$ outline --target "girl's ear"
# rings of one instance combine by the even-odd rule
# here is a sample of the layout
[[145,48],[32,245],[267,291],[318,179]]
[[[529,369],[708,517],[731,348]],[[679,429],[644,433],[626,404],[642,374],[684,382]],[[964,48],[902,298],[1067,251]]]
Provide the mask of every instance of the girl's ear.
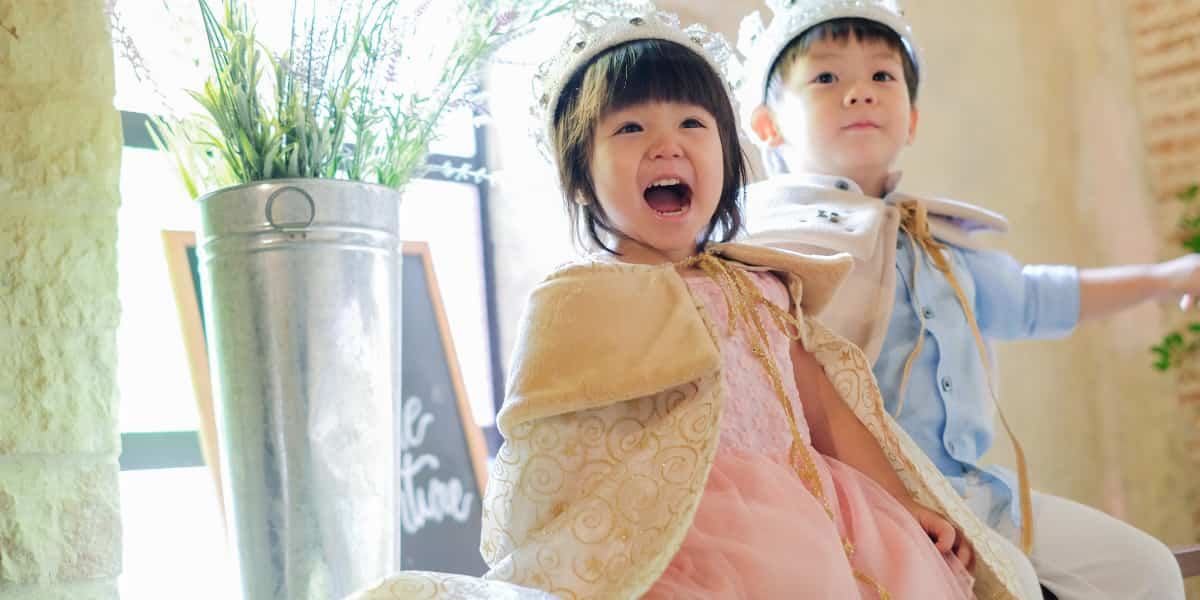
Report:
[[783,144],[784,140],[780,134],[770,110],[766,105],[760,105],[751,112],[750,121],[751,128],[757,137],[757,141],[764,144],[770,148],[775,148]]

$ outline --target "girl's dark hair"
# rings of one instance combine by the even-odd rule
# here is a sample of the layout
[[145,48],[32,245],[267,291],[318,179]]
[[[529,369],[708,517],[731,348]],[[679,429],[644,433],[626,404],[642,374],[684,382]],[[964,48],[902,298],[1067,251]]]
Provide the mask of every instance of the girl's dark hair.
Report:
[[[702,107],[715,117],[723,150],[723,186],[719,202],[703,238],[706,242],[720,231],[720,241],[730,241],[742,228],[741,190],[747,179],[747,162],[738,137],[735,113],[720,75],[697,53],[677,43],[655,39],[644,39],[624,43],[598,54],[577,71],[566,84],[554,109],[552,141],[565,203],[576,242],[585,248],[591,243],[615,255],[602,238],[601,232],[617,234],[596,198],[590,170],[595,130],[600,120],[612,112],[645,102],[660,101],[692,104]],[[589,202],[582,206],[573,200],[580,195]]]
[[903,40],[894,30],[878,22],[860,18],[840,18],[820,23],[806,30],[791,41],[778,56],[769,71],[767,97],[772,100],[777,100],[782,86],[796,61],[807,54],[814,43],[823,40],[845,41],[854,38],[862,42],[881,42],[899,53],[911,103],[916,103],[920,77],[919,68],[914,62]]

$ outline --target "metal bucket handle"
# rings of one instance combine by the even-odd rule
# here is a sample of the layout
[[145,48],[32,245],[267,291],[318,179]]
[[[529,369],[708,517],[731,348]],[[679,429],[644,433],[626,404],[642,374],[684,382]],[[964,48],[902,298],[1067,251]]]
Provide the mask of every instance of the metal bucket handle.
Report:
[[[268,198],[265,208],[265,214],[268,224],[274,229],[279,230],[307,228],[312,223],[315,218],[315,204],[310,194],[303,189],[295,186],[286,186],[276,189]],[[301,222],[277,223],[273,214],[273,207],[276,200],[281,194],[288,191],[294,191],[300,194],[306,201],[308,205],[308,214],[307,221]]]

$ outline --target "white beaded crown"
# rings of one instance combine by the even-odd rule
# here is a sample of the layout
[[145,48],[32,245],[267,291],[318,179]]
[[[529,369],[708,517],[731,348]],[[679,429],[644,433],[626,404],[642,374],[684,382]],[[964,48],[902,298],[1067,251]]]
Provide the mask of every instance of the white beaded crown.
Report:
[[726,90],[732,104],[736,99],[735,92],[741,78],[741,64],[728,40],[696,23],[682,29],[677,15],[659,10],[649,1],[578,0],[573,10],[572,28],[561,50],[539,66],[533,80],[534,103],[531,111],[542,126],[537,133],[538,148],[549,158],[553,159],[553,119],[565,86],[581,67],[606,50],[631,41],[646,39],[667,40],[691,49],[701,56],[726,84]]
[[779,56],[791,41],[812,27],[831,20],[845,18],[859,18],[879,23],[895,31],[904,45],[914,66],[919,65],[917,48],[914,43],[912,31],[898,0],[766,0],[766,4],[773,11],[773,18],[769,26],[765,26],[760,12],[756,11],[744,18],[740,26],[737,44],[738,49],[745,58],[744,75],[739,98],[743,111],[743,125],[749,126],[746,114],[764,103],[771,70]]

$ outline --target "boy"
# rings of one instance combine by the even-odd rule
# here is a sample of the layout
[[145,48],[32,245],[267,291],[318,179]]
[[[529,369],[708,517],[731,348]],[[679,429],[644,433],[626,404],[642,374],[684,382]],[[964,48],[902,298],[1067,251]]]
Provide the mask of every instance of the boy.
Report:
[[810,252],[848,252],[856,258],[854,273],[822,320],[867,351],[888,408],[978,514],[1001,538],[1026,596],[1040,599],[1039,581],[1061,599],[1131,598],[1184,599],[1182,577],[1170,550],[1152,537],[1103,513],[1065,499],[1029,491],[1022,453],[1017,445],[1020,478],[1007,469],[978,465],[995,435],[991,407],[995,400],[986,340],[1067,335],[1080,320],[1096,318],[1154,297],[1200,291],[1200,260],[1195,255],[1156,265],[1087,270],[1066,266],[1020,266],[1009,255],[976,249],[971,233],[1007,230],[1002,216],[960,202],[921,199],[896,191],[899,176],[891,170],[902,148],[912,142],[916,133],[919,66],[911,32],[895,0],[768,0],[776,15],[767,28],[756,11],[743,22],[738,47],[747,58],[743,105],[750,136],[762,145],[770,179],[747,190],[747,228],[753,242]]

